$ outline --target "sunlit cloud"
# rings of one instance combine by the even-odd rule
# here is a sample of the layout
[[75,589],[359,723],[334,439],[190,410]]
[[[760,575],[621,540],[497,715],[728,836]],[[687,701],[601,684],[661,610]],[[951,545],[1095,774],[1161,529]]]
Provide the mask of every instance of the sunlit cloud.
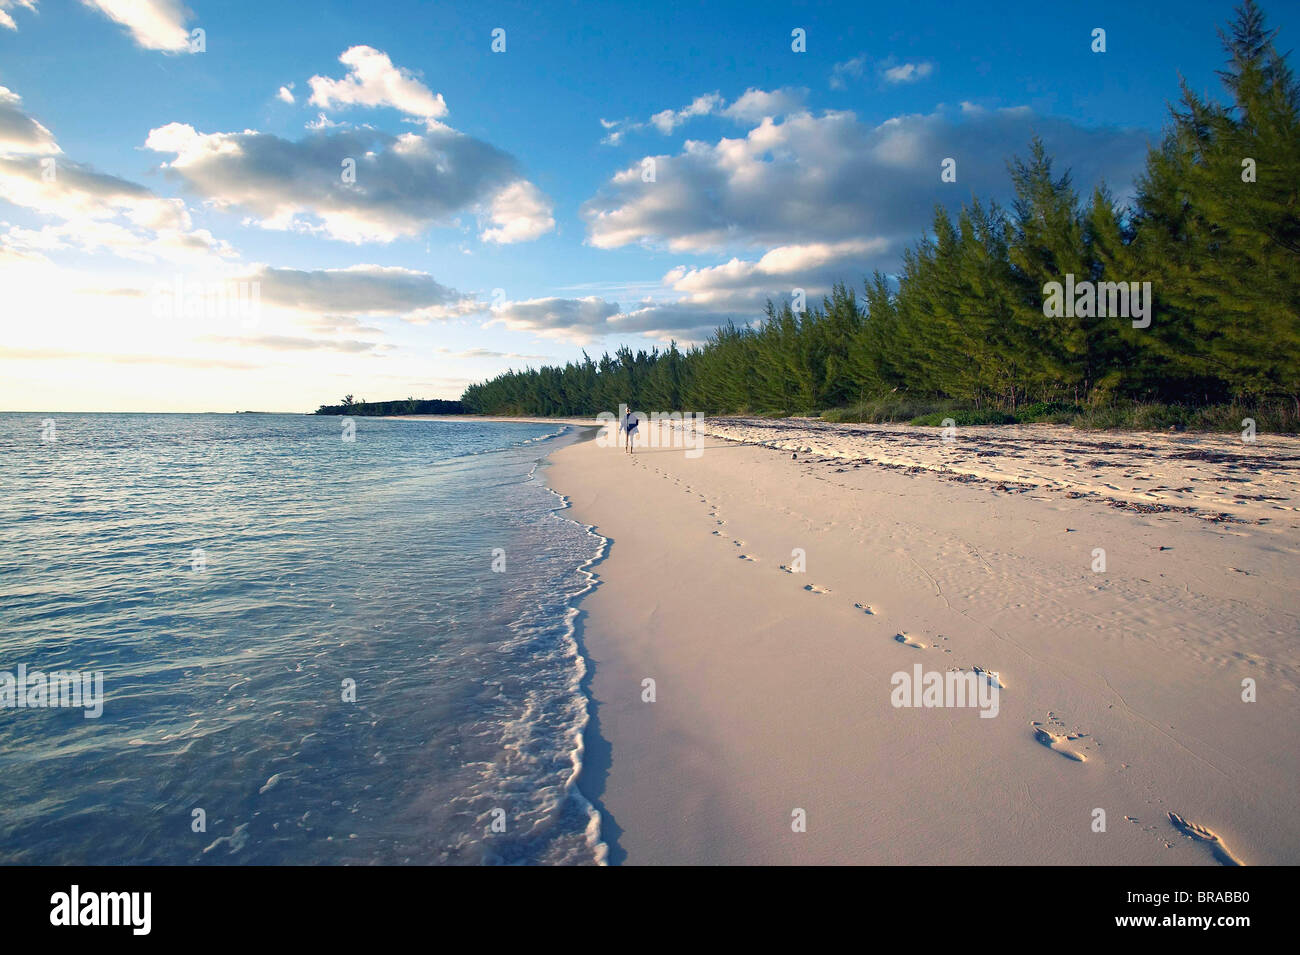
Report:
[[240,208],[252,213],[257,224],[268,229],[318,233],[349,242],[386,242],[419,235],[431,228],[450,226],[458,213],[480,211],[494,223],[483,234],[484,241],[509,242],[535,238],[554,227],[549,201],[520,175],[517,161],[489,144],[441,125],[426,131],[395,136],[373,128],[315,131],[297,142],[254,130],[237,133],[200,133],[188,124],[173,123],[151,130],[145,144],[149,150],[174,155],[163,167],[193,192],[220,208]]
[[756,122],[766,117],[779,117],[802,109],[808,93],[808,89],[785,87],[772,91],[750,88],[729,105],[724,97],[717,91],[696,97],[691,103],[680,109],[666,109],[654,114],[645,122],[600,119],[601,126],[609,132],[601,141],[607,145],[619,145],[629,132],[653,128],[667,136],[692,119],[709,116],[716,116],[743,123]]
[[956,194],[940,183],[939,170],[944,157],[957,157],[964,196],[972,189],[1002,199],[1009,188],[1004,163],[1038,134],[1081,183],[1131,182],[1146,153],[1148,135],[1142,130],[1082,127],[1067,120],[1037,115],[1027,108],[988,110],[966,104],[961,109],[900,116],[875,125],[864,123],[851,111],[797,112],[779,121],[765,119],[740,138],[723,138],[714,143],[688,141],[680,153],[654,156],[658,174],[653,182],[644,181],[639,160],[616,174],[581,210],[592,246],[608,249],[636,244],[678,252],[723,253],[733,249],[863,240],[888,240],[893,255],[917,236],[936,203],[951,202]]
[[0,26],[16,31],[18,27],[17,23],[10,11],[17,9],[22,9],[33,12],[37,10],[37,0],[0,0]]
[[125,27],[135,42],[145,49],[176,53],[190,51],[190,32],[186,25],[191,15],[179,0],[81,0],[85,5],[102,13],[115,22]]
[[51,132],[39,122],[22,111],[20,96],[4,86],[0,86],[0,155],[34,154],[41,155],[57,154],[61,152]]
[[443,96],[428,89],[411,71],[396,67],[386,53],[368,46],[353,46],[340,55],[339,60],[349,69],[341,80],[318,75],[312,76],[308,82],[312,91],[309,104],[327,109],[338,106],[391,107],[412,117],[427,121],[437,120],[447,114],[448,108]]

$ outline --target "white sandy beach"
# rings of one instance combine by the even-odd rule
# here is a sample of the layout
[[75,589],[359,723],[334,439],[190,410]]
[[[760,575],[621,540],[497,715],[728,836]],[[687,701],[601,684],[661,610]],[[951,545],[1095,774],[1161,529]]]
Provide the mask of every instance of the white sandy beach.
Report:
[[[632,863],[1279,864],[1300,862],[1300,825],[1292,808],[1300,767],[1300,596],[1300,439],[1262,436],[1251,446],[1229,436],[1088,433],[1050,426],[960,428],[952,445],[941,442],[939,429],[731,419],[708,422],[704,454],[644,446],[633,457],[589,439],[553,453],[546,480],[573,501],[572,515],[612,540],[596,589],[582,603],[581,641],[591,664],[594,711],[581,786],[601,807],[614,861]],[[973,708],[910,708],[891,705],[891,675],[920,663],[925,671],[993,670],[1001,684],[996,718]],[[1244,678],[1256,681],[1257,702],[1242,701]],[[807,832],[791,831],[796,809],[806,811]],[[655,680],[656,702],[642,702],[645,679]]]

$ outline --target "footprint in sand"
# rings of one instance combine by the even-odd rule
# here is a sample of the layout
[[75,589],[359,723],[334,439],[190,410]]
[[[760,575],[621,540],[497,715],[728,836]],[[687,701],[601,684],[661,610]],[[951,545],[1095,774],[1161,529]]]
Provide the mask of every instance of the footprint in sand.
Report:
[[758,558],[755,558],[746,554],[741,554],[737,556],[739,559],[750,562],[756,562]]
[[803,589],[808,592],[819,594],[828,594],[831,592],[829,588],[825,588],[818,585],[808,584],[810,585],[805,585]]
[[1058,753],[1069,760],[1080,762],[1086,762],[1086,756],[1072,745],[1073,741],[1080,738],[1079,734],[1056,734],[1042,728],[1042,724],[1035,722],[1031,724],[1034,728],[1034,739],[1042,745]]
[[854,605],[855,609],[860,609],[865,615],[874,615],[875,611],[871,606],[861,603],[855,603]]
[[721,531],[717,530],[715,530],[711,532],[712,536],[722,536]]
[[745,542],[743,540],[735,539],[731,542],[736,546],[743,546]]
[[1179,832],[1195,841],[1206,844],[1216,861],[1225,866],[1239,866],[1243,864],[1229,851],[1221,838],[1211,830],[1188,821],[1176,813],[1171,811],[1167,815],[1171,823]]
[[926,645],[907,634],[901,632],[894,635],[894,640],[902,644],[917,649],[925,649]]

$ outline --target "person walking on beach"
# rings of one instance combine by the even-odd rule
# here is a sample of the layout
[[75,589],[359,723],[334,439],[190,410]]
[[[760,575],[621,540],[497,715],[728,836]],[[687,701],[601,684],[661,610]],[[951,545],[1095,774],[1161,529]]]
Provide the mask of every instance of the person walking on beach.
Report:
[[627,432],[626,447],[627,454],[633,453],[634,436],[638,428],[638,422],[636,414],[629,410],[622,424],[622,428]]

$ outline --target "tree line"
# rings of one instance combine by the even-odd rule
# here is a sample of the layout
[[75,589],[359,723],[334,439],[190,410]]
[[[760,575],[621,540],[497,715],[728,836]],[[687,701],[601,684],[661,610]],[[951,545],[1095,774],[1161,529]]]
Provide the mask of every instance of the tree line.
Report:
[[396,416],[414,414],[462,414],[467,411],[461,401],[438,399],[418,399],[411,397],[401,400],[376,402],[356,401],[349,393],[336,405],[321,405],[314,413],[318,415],[377,416]]
[[[769,302],[761,320],[719,327],[702,346],[617,352],[556,366],[514,370],[466,389],[461,400],[470,412],[523,415],[588,415],[624,404],[643,410],[684,409],[712,413],[806,413],[892,395],[944,399],[969,407],[1015,412],[1029,403],[1080,408],[1134,400],[1202,405],[1280,401],[1300,415],[1300,90],[1254,0],[1246,0],[1222,38],[1229,62],[1220,73],[1228,102],[1203,101],[1184,83],[1160,142],[1150,149],[1131,204],[1118,207],[1103,183],[1082,199],[1067,173],[1058,175],[1040,140],[1007,164],[1014,197],[1009,207],[974,200],[954,217],[937,207],[928,234],[905,252],[899,274],[874,273],[859,291],[843,284],[806,312]],[[1151,320],[1148,326],[1086,306],[1044,310],[1045,288],[1069,275],[1078,283],[1151,282]]]

